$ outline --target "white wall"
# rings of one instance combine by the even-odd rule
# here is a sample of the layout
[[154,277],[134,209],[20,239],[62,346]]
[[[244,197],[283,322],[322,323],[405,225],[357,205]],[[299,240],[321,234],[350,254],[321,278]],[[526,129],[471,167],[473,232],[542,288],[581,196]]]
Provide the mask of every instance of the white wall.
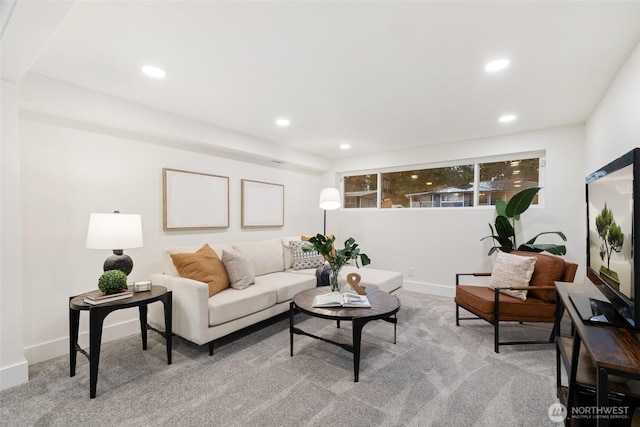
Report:
[[[488,257],[489,241],[480,242],[481,238],[489,234],[488,222],[494,222],[495,214],[493,207],[468,208],[413,209],[390,209],[374,210],[342,209],[328,213],[328,230],[334,231],[340,241],[352,235],[374,262],[371,266],[402,271],[409,289],[424,290],[452,296],[456,272],[490,271],[492,258]],[[520,236],[527,239],[542,231],[563,231],[568,238],[566,259],[581,264],[577,279],[584,276],[584,246],[585,238],[583,125],[576,125],[541,131],[437,145],[336,162],[336,172],[392,167],[400,165],[454,161],[459,159],[544,150],[546,154],[546,168],[543,199],[544,206],[531,208],[522,216]],[[415,269],[415,277],[407,277],[409,268]],[[560,243],[559,238],[554,238],[553,242]]]
[[[150,274],[161,270],[161,250],[165,247],[266,239],[283,235],[309,234],[322,227],[322,211],[316,207],[320,186],[319,175],[264,166],[112,135],[29,119],[21,119],[20,124],[21,136],[22,228],[23,240],[24,341],[26,359],[32,363],[68,353],[68,297],[97,288],[97,280],[109,251],[85,249],[85,240],[90,212],[110,212],[114,210],[142,215],[144,247],[125,251],[134,259],[134,270],[129,276],[131,280],[148,279]],[[196,232],[178,231],[166,232],[162,230],[162,167],[173,168],[228,176],[230,185],[230,228],[225,230]],[[242,230],[240,226],[240,182],[241,178],[285,184],[285,227],[278,229]],[[137,332],[137,310],[121,310],[110,315],[105,322],[105,340]],[[88,330],[88,319],[81,315],[81,334]]]
[[594,171],[635,147],[640,147],[640,44],[638,44],[611,84],[603,98],[588,120],[585,127],[585,148],[586,152],[585,175]]
[[28,366],[23,353],[23,296],[21,284],[21,242],[20,227],[21,219],[20,196],[20,152],[17,84],[4,80],[0,80],[0,123],[0,227],[1,231],[0,236],[0,390],[25,382],[28,378]]

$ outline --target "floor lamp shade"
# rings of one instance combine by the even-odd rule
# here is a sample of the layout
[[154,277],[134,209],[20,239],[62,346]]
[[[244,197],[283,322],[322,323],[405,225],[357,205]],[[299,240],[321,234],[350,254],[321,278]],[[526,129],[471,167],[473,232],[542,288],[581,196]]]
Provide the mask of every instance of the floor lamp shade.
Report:
[[116,269],[122,271],[127,275],[133,270],[133,261],[129,256],[123,253],[123,249],[143,247],[143,241],[141,221],[141,215],[131,214],[121,214],[117,212],[107,214],[101,213],[92,213],[90,217],[86,243],[86,247],[92,249],[110,249],[114,252],[105,262],[103,267],[104,271]]
[[323,234],[326,235],[326,210],[333,210],[337,209],[341,207],[341,200],[339,190],[336,188],[325,188],[321,190],[319,201],[319,207],[324,210],[324,225]]
[[325,188],[321,190],[319,201],[319,207],[325,210],[333,210],[337,209],[341,207],[341,202],[339,190],[336,188]]

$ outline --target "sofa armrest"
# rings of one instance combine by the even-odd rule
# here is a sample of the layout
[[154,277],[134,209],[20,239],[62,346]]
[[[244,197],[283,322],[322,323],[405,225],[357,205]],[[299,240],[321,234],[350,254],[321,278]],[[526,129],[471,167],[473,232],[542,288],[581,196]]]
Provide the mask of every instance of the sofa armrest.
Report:
[[[167,287],[167,289],[172,291],[172,329],[174,333],[188,340],[200,345],[205,344],[204,333],[209,327],[208,293],[209,289],[206,283],[186,278],[173,276],[159,273],[153,273],[151,279],[153,284]],[[164,321],[154,318],[153,321],[164,326]]]

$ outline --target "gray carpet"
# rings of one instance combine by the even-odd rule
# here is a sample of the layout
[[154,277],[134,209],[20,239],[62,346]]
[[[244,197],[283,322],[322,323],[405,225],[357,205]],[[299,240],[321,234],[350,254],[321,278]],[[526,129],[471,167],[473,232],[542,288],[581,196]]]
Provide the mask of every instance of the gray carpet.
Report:
[[[288,319],[282,319],[250,333],[232,337],[218,344],[212,358],[205,347],[198,347],[179,338],[174,338],[173,365],[167,365],[164,341],[157,333],[149,331],[149,350],[142,352],[140,338],[136,335],[103,344],[96,399],[89,399],[89,368],[87,359],[79,354],[76,377],[68,377],[68,355],[31,366],[29,383],[0,392],[0,426],[194,426],[198,425],[239,426],[534,426],[554,425],[547,416],[548,406],[555,402],[555,351],[552,345],[502,347],[500,355],[493,352],[492,326],[482,321],[468,321],[456,328],[453,300],[449,298],[403,291],[401,295],[397,343],[393,345],[393,324],[381,321],[369,323],[363,331],[360,383],[354,383],[352,355],[339,347],[299,335],[295,335],[294,358],[289,355]],[[335,340],[350,341],[352,325],[344,324],[337,330],[333,322],[297,315],[296,323],[306,330]],[[522,332],[546,338],[550,329],[544,325],[515,325],[504,328],[506,338],[522,338]]]

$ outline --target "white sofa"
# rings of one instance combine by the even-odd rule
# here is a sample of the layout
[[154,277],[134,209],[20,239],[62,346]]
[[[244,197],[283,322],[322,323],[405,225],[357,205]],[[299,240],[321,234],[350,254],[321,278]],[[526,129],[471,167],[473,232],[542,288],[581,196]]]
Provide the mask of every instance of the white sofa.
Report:
[[[209,344],[209,353],[213,355],[213,344],[214,340],[289,310],[289,304],[294,295],[302,291],[316,286],[316,269],[294,270],[289,242],[301,239],[297,237],[284,237],[256,242],[210,245],[222,260],[225,249],[239,251],[249,259],[255,274],[255,284],[241,290],[227,288],[209,298],[209,288],[206,283],[186,278],[180,277],[173,264],[171,254],[196,252],[200,247],[180,247],[165,249],[163,253],[163,273],[154,273],[151,278],[153,285],[165,286],[173,292],[172,317],[172,333],[199,345]],[[350,266],[345,266],[341,272],[344,278],[349,272],[357,272],[362,276],[361,285],[389,292],[396,292],[402,288],[403,276],[397,272]],[[164,331],[164,316],[162,306],[153,303],[149,308],[148,322],[153,327]]]

